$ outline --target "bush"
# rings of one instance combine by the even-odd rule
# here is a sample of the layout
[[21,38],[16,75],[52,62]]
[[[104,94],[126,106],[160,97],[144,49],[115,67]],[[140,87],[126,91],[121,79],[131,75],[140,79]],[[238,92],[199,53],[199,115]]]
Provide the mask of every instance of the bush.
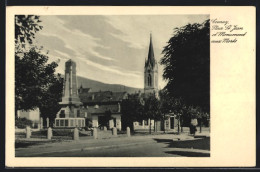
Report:
[[23,128],[22,129],[27,127],[25,126],[29,126],[32,127],[32,121],[25,118],[15,118],[15,126],[19,128]]

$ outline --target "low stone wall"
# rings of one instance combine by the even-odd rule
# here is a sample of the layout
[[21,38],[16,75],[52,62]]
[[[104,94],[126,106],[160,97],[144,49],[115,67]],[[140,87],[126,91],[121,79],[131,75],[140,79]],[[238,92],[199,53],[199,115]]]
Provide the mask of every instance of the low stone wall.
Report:
[[15,133],[16,139],[22,139],[20,138],[27,139],[32,139],[55,140],[71,140],[90,139],[105,139],[115,137],[129,137],[131,136],[131,132],[129,126],[128,128],[128,132],[126,131],[119,131],[116,127],[111,130],[105,129],[107,130],[102,130],[95,128],[94,130],[97,132],[89,131],[81,131],[75,128],[76,129],[50,129],[52,128],[38,130],[34,131],[33,129],[28,128],[25,130],[20,130]]

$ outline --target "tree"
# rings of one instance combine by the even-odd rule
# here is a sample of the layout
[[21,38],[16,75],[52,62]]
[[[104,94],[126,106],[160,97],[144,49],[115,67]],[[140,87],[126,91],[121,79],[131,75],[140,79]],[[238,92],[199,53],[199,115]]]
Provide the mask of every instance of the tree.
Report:
[[210,113],[209,112],[209,91],[210,79],[209,81],[210,72],[209,68],[210,64],[210,48],[209,25],[209,20],[207,20],[201,24],[196,23],[187,25],[179,28],[175,28],[173,37],[170,38],[167,45],[164,48],[162,52],[164,55],[160,62],[164,67],[163,78],[168,81],[168,82],[165,88],[169,93],[171,97],[182,98],[185,104],[189,106],[192,105],[201,107],[203,111]]
[[59,103],[57,102],[61,102],[63,86],[63,79],[60,74],[56,74],[58,75],[54,75],[46,92],[42,95],[39,106],[40,111],[43,118],[47,118],[48,117],[50,121],[50,125],[51,124],[53,123],[57,113],[60,109]]
[[39,31],[44,27],[38,24],[41,22],[41,21],[39,16],[35,15],[16,15],[15,18],[15,41],[16,53],[21,52],[23,52],[23,50],[25,47],[26,43],[28,44],[32,44],[35,37],[35,33]]
[[57,79],[54,73],[55,69],[58,65],[56,62],[54,62],[47,64],[48,58],[47,56],[42,54],[34,48],[31,48],[28,53],[27,51],[22,58],[16,55],[15,58],[15,104],[16,110],[31,110],[35,108],[40,106],[43,99],[46,95],[50,88],[49,87],[53,85],[56,81],[55,79]]
[[138,96],[137,94],[132,94],[134,95],[128,95],[128,99],[123,100],[122,103],[122,124],[124,125],[123,128],[130,127],[132,131],[133,127],[133,122],[143,120],[144,112],[144,104],[143,99]]
[[[17,110],[32,110],[39,107],[43,114],[41,115],[48,117],[52,119],[57,112],[59,107],[58,103],[62,93],[62,80],[60,75],[54,75],[55,68],[59,65],[55,62],[48,63],[48,56],[42,53],[42,47],[40,49],[33,45],[33,40],[35,37],[35,33],[41,30],[42,26],[39,25],[40,21],[39,16],[31,15],[16,15],[15,18],[15,85],[15,113],[17,117]],[[26,45],[30,45],[28,50],[26,49]]]
[[153,119],[155,123],[160,119],[161,119],[161,114],[162,116],[160,105],[160,101],[153,95],[148,96],[145,100],[144,109],[144,118],[146,119],[150,119],[149,128],[149,132],[151,135],[151,119]]
[[[160,103],[161,119],[162,121],[163,119],[163,123],[167,118],[166,114],[167,115],[170,112],[172,108],[171,107],[172,103],[172,99],[169,95],[167,91],[164,89],[159,91]],[[165,126],[163,126],[164,134],[165,132]]]

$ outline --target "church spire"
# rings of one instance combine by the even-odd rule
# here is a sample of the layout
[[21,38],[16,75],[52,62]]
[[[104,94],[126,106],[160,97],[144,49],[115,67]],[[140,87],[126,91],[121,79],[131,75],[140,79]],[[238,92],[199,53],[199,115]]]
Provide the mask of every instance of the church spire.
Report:
[[152,39],[152,35],[150,32],[150,43],[149,47],[148,58],[146,62],[146,66],[149,64],[153,65],[151,66],[153,67],[155,63],[154,53],[153,48]]

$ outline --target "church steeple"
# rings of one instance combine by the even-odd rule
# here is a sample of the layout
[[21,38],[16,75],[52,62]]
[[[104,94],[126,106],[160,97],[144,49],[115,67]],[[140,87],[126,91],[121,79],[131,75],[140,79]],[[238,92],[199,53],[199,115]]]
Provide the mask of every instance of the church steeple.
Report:
[[154,53],[152,41],[152,35],[150,32],[150,43],[149,48],[147,62],[146,60],[145,67],[147,67],[150,63],[153,68],[156,62],[154,57]]
[[152,38],[152,34],[150,34],[150,41],[148,53],[148,57],[146,61],[145,60],[144,78],[144,92],[146,95],[153,94],[157,94],[158,92],[158,65],[156,60],[155,60],[153,47]]

